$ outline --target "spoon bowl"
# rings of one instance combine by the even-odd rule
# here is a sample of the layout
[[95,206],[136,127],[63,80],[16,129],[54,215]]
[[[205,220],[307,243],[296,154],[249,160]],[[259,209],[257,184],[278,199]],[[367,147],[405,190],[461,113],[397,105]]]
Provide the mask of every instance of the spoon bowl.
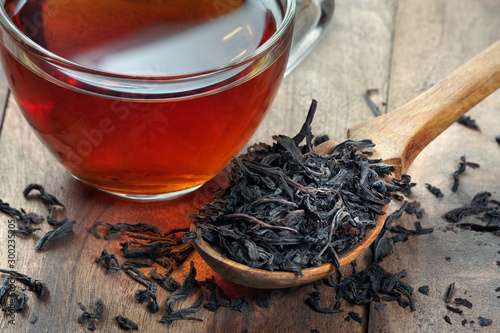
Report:
[[[395,177],[404,173],[419,153],[442,132],[478,103],[500,87],[500,41],[498,41],[424,93],[396,110],[354,127],[348,130],[347,138],[351,140],[371,139],[376,145],[373,152],[373,158],[378,158],[395,167]],[[291,272],[269,271],[252,268],[226,258],[205,241],[196,239],[191,242],[200,255],[213,270],[226,279],[244,286],[265,289],[286,288],[304,284],[318,280],[334,273],[336,267],[331,263],[302,270],[303,276]],[[350,263],[365,251],[377,237],[383,226],[387,215],[379,215],[376,228],[367,230],[365,237],[356,246],[346,253],[339,255],[339,263],[341,267]],[[328,141],[314,148],[317,153],[330,154],[337,143]],[[383,208],[387,214],[388,205]],[[193,223],[192,230],[197,227]]]

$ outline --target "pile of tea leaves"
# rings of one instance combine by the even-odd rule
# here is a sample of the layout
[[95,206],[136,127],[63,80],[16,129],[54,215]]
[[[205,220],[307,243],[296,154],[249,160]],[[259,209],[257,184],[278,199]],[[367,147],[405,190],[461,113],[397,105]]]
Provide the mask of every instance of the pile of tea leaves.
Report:
[[[370,158],[370,154],[361,150],[375,145],[370,140],[346,141],[340,144],[329,155],[314,153],[311,126],[317,103],[313,101],[305,122],[298,134],[292,138],[282,135],[274,136],[275,143],[271,145],[261,143],[251,146],[246,154],[234,159],[229,175],[230,182],[229,186],[216,192],[214,201],[201,209],[198,214],[190,217],[196,222],[195,232],[184,235],[186,240],[197,238],[208,242],[230,259],[254,268],[295,272],[300,275],[303,269],[332,262],[338,266],[338,256],[350,250],[363,239],[368,228],[374,227],[378,216],[385,213],[382,208],[390,202],[393,193],[404,190],[410,179],[407,175],[403,180],[386,181],[387,176],[393,171],[393,167]],[[305,139],[305,145],[300,145]]]

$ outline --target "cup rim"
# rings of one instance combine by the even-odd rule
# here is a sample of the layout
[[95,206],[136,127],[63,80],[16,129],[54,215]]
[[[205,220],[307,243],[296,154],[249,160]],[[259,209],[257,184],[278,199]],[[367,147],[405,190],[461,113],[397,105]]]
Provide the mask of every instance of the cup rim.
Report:
[[[25,51],[45,61],[70,70],[82,72],[89,74],[118,79],[135,80],[162,81],[179,80],[209,75],[215,73],[225,72],[256,60],[269,51],[272,47],[278,43],[281,38],[286,32],[295,19],[295,14],[296,0],[284,0],[287,5],[281,24],[269,39],[253,51],[239,59],[221,66],[212,68],[204,71],[175,75],[168,75],[150,76],[129,74],[125,74],[102,70],[82,65],[64,58],[44,48],[29,38],[15,25],[7,14],[2,2],[0,13],[0,29],[8,33],[8,37],[12,38],[17,45]],[[0,39],[0,43],[3,44],[4,37]]]

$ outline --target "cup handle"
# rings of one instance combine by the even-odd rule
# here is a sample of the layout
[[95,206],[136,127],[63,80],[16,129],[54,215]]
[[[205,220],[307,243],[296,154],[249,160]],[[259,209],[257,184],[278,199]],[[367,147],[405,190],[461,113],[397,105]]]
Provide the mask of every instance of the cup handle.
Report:
[[285,76],[289,74],[306,56],[311,51],[321,38],[333,15],[334,9],[334,0],[296,0],[296,12],[295,23],[292,46],[285,74]]

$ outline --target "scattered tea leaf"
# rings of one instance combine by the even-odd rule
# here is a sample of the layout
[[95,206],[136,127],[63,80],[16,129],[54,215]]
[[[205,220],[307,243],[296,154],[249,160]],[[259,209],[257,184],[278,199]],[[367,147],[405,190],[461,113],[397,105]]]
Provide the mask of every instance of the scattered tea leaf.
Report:
[[472,304],[469,300],[460,298],[455,298],[454,301],[454,303],[463,305],[470,309],[471,309],[473,305]]
[[108,267],[108,273],[114,273],[120,270],[120,266],[119,262],[117,258],[114,254],[110,253],[108,253],[106,249],[103,249],[99,258],[95,259],[95,261],[99,263],[102,262]]
[[317,312],[322,313],[334,313],[343,312],[343,310],[336,309],[332,308],[322,307],[319,303],[322,297],[321,293],[319,291],[315,291],[311,293],[309,293],[309,297],[306,300],[306,304],[308,304],[310,308]]
[[115,318],[120,328],[124,330],[138,330],[138,324],[137,324],[129,319],[120,315],[116,317]]
[[0,289],[0,307],[4,312],[9,313],[18,313],[23,311],[27,303],[28,298],[25,294],[22,289],[17,286],[13,286],[9,281],[9,276],[5,274],[2,285]]
[[37,280],[28,276],[12,270],[0,269],[0,272],[7,274],[9,274],[11,278],[13,278],[22,283],[28,287],[30,291],[34,291],[38,299],[43,299],[50,293],[45,283],[39,280]]
[[401,295],[405,296],[411,309],[415,311],[415,306],[412,297],[413,288],[407,284],[400,280],[408,274],[405,270],[395,274],[388,272],[377,263],[373,263],[366,270],[360,271],[342,281],[339,286],[337,295],[337,299],[343,298],[354,304],[366,304],[372,301],[376,301],[380,299],[380,294],[388,295],[392,298],[382,298],[385,300],[397,300],[401,306]]
[[446,307],[449,311],[459,314],[463,313],[463,311],[461,309],[447,305],[446,306]]
[[418,288],[418,291],[425,295],[429,295],[430,288],[428,287],[430,286],[424,285],[426,286],[422,286]]
[[123,223],[111,224],[103,222],[98,222],[94,224],[93,231],[94,235],[97,239],[101,238],[97,231],[98,227],[104,227],[108,228],[106,233],[106,237],[107,241],[111,235],[127,232],[147,233],[158,236],[162,236],[162,235],[156,226],[148,224],[142,223],[131,224]]
[[450,303],[450,302],[452,298],[455,286],[455,282],[449,285],[446,292],[444,300],[446,303]]
[[444,217],[447,221],[455,223],[460,221],[463,218],[470,215],[478,215],[482,213],[490,211],[496,209],[493,207],[488,207],[489,201],[490,193],[486,191],[483,191],[476,194],[473,198],[468,206],[461,207],[453,209],[445,213]]
[[66,222],[56,229],[48,232],[38,241],[35,247],[36,250],[43,251],[48,244],[54,240],[62,237],[67,235],[73,231],[73,225],[77,222],[73,221],[66,221]]
[[103,317],[104,307],[103,299],[99,298],[95,301],[94,306],[94,312],[89,312],[83,304],[83,303],[79,302],[78,304],[79,308],[84,312],[78,317],[77,321],[81,324],[88,321],[89,322],[88,327],[89,330],[94,330],[96,329],[95,324],[95,319],[99,319]]
[[431,185],[431,184],[426,183],[426,188],[434,195],[438,198],[444,197],[444,195],[440,189]]
[[29,184],[25,189],[23,192],[24,197],[27,199],[29,198],[30,194],[33,190],[38,191],[39,193],[37,197],[45,204],[49,206],[59,206],[64,207],[64,205],[53,195],[45,191],[45,190],[42,185],[36,184]]
[[477,131],[480,131],[480,129],[475,120],[470,117],[471,116],[466,115],[462,116],[456,122],[467,127],[473,129]]
[[479,164],[471,162],[467,162],[465,156],[461,156],[460,161],[460,162],[457,169],[452,175],[454,182],[451,190],[455,193],[458,189],[459,185],[459,176],[466,171],[466,167],[470,167],[474,169],[479,168]]
[[348,313],[349,317],[356,321],[357,322],[361,324],[363,320],[363,318],[357,313],[352,311]]
[[479,316],[479,323],[481,327],[483,327],[490,326],[492,322],[492,319],[485,318],[481,316]]

